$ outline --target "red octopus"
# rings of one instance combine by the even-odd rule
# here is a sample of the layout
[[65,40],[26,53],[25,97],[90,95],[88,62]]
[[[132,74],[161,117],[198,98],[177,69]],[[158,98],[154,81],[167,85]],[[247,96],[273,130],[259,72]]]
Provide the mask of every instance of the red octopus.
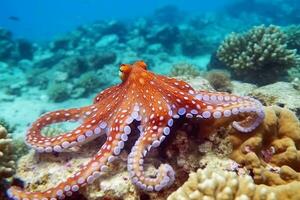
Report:
[[[32,124],[27,133],[26,140],[27,144],[41,153],[46,152],[61,152],[68,148],[88,142],[98,137],[106,136],[106,140],[95,156],[76,173],[56,186],[45,191],[37,192],[28,192],[14,186],[9,189],[7,193],[10,198],[17,200],[51,200],[62,199],[79,190],[79,188],[91,183],[100,176],[100,173],[108,170],[108,164],[114,161],[115,157],[119,155],[131,133],[131,128],[134,121],[139,121],[139,137],[133,146],[127,160],[128,172],[133,183],[142,190],[149,191],[159,191],[172,184],[175,178],[175,174],[170,164],[161,164],[157,171],[156,177],[146,177],[143,166],[144,158],[151,149],[159,146],[170,134],[170,130],[173,125],[174,120],[184,117],[189,118],[199,118],[203,120],[210,120],[226,118],[232,121],[232,126],[242,132],[251,132],[261,123],[264,117],[263,107],[259,101],[249,97],[240,97],[224,93],[201,91],[197,92],[190,85],[183,81],[155,74],[147,70],[147,65],[142,61],[138,61],[133,64],[121,64],[120,69],[120,77],[122,82],[118,85],[109,88],[103,91],[94,99],[94,103],[90,106],[65,110],[56,111],[45,114]],[[63,122],[69,120],[81,120],[82,124],[72,131],[52,138],[46,137],[41,134],[42,128],[53,123]],[[234,121],[238,117],[242,117],[241,122]]]

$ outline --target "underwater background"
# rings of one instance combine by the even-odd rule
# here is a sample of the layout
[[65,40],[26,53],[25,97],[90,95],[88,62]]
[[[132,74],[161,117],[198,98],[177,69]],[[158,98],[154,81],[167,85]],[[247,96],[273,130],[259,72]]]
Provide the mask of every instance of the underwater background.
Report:
[[[300,200],[300,150],[300,4],[298,0],[228,0],[210,1],[206,0],[172,1],[168,0],[154,1],[122,0],[104,1],[99,0],[31,1],[12,0],[0,1],[0,200],[9,198],[5,192],[11,185],[18,185],[34,191],[44,190],[64,180],[84,164],[97,150],[87,144],[67,155],[40,155],[29,148],[24,142],[27,129],[41,115],[50,111],[90,105],[97,94],[107,88],[120,83],[119,66],[123,63],[133,63],[138,60],[144,60],[150,71],[183,80],[192,85],[195,89],[229,93],[233,95],[255,97],[265,106],[266,117],[261,127],[249,135],[242,135],[224,125],[221,129],[214,130],[199,139],[189,138],[189,132],[197,133],[202,129],[185,123],[179,127],[172,141],[162,145],[164,153],[154,152],[152,160],[175,162],[176,181],[170,188],[158,193],[144,193],[132,185],[126,173],[126,154],[122,157],[110,175],[104,175],[93,185],[86,187],[67,199],[170,199],[287,199]],[[54,137],[73,128],[75,124],[57,124],[43,129],[43,135]],[[61,172],[61,177],[57,178],[56,172]],[[245,191],[240,188],[251,188]]]

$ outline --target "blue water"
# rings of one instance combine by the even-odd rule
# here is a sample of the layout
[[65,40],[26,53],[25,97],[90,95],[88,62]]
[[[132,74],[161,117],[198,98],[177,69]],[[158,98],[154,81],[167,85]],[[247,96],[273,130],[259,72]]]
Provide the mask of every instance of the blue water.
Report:
[[[174,5],[190,14],[194,14],[212,11],[218,11],[226,6],[235,2],[234,0],[220,0],[216,1],[206,0],[191,0],[187,1],[183,0],[174,1],[166,0],[147,1],[131,0],[127,1],[121,0],[106,1],[102,0],[46,0],[42,1],[38,0],[4,0],[0,2],[0,27],[4,27],[12,31],[18,37],[22,37],[34,40],[42,40],[52,38],[56,35],[61,34],[67,31],[70,31],[79,25],[93,22],[97,20],[105,20],[116,19],[125,21],[134,19],[137,17],[142,17],[150,15],[157,9],[166,5]],[[17,22],[9,19],[10,16],[15,16],[21,20]]]

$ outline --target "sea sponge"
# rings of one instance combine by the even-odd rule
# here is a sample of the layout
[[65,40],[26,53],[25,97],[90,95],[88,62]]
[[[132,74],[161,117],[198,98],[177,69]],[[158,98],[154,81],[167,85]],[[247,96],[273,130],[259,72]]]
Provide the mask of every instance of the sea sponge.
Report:
[[231,92],[232,90],[232,86],[233,86],[230,79],[230,75],[228,72],[221,70],[210,70],[212,71],[208,71],[207,75],[206,73],[206,78],[214,89],[217,91],[222,92]]
[[225,64],[227,69],[231,71],[233,76],[238,79],[259,84],[262,85],[275,82],[286,74],[288,69],[297,65],[299,61],[299,57],[296,53],[296,50],[288,49],[286,35],[281,31],[279,27],[271,25],[267,27],[263,25],[254,27],[246,33],[240,34],[232,33],[225,39],[217,51],[217,55],[220,61],[221,61]]
[[295,114],[287,109],[274,106],[272,107],[266,107],[265,111],[266,115],[264,122],[253,132],[248,134],[243,134],[232,129],[230,135],[230,140],[233,147],[233,151],[229,157],[245,167],[252,172],[255,183],[260,184],[265,184],[270,186],[277,185],[284,185],[297,180],[300,185],[300,145],[300,124]]
[[14,174],[15,170],[15,163],[13,155],[13,148],[12,144],[13,142],[9,135],[4,127],[0,126],[0,180],[4,178],[6,178],[10,177]]
[[277,200],[275,193],[271,191],[267,187],[263,186],[258,186],[253,183],[251,176],[247,175],[243,175],[239,176],[234,172],[225,171],[219,170],[210,170],[212,169],[198,169],[197,172],[193,172],[189,175],[189,179],[176,191],[169,196],[166,200],[201,200],[199,199],[208,200],[269,200]]

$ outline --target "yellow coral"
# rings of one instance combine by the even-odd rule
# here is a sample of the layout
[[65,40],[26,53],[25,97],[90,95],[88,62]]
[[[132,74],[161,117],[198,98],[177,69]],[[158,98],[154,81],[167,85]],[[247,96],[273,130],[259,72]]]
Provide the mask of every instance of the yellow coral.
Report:
[[230,137],[233,147],[233,151],[230,157],[253,172],[254,179],[257,184],[276,185],[281,185],[289,183],[293,181],[300,181],[300,134],[300,124],[294,113],[285,108],[275,107],[267,107],[265,110],[266,114],[266,118],[261,126],[251,134],[241,134],[234,130],[231,131]]
[[7,178],[13,175],[14,173],[15,162],[14,161],[13,156],[12,139],[10,139],[10,135],[9,135],[4,127],[0,126],[0,179],[5,178]]
[[196,172],[191,173],[189,178],[187,182],[185,182],[183,186],[169,196],[167,200],[251,200],[276,200],[276,194],[269,189],[268,187],[255,185],[251,177],[247,175],[242,176],[238,176],[236,173],[227,171],[217,170],[214,171],[206,168],[207,169],[200,169]]

